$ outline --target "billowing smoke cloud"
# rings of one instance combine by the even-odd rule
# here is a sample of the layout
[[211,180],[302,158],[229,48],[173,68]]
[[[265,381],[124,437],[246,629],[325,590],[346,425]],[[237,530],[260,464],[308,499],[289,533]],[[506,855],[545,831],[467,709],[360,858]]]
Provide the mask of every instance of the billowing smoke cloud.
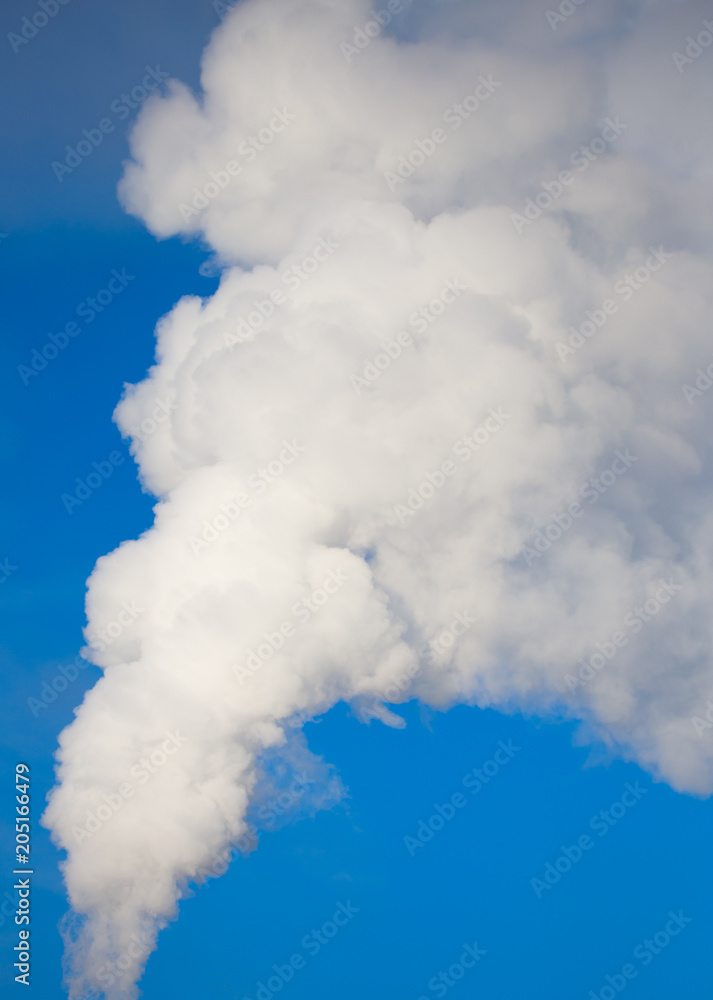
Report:
[[289,763],[300,723],[345,700],[361,718],[402,724],[387,706],[415,697],[441,709],[458,702],[581,718],[588,734],[685,792],[707,795],[713,785],[713,748],[702,718],[713,692],[709,598],[713,582],[710,441],[711,158],[708,98],[713,54],[703,43],[705,4],[614,3],[545,5],[437,5],[415,17],[396,1],[379,24],[358,0],[248,0],[226,18],[205,54],[200,98],[175,81],[167,98],[148,101],[136,126],[120,197],[156,236],[201,235],[225,270],[211,299],[183,298],[157,328],[157,361],[142,384],[128,387],[115,416],[158,503],[152,530],[97,561],[86,600],[93,659],[106,671],[61,737],[59,781],[45,818],[68,858],[64,869],[71,903],[81,920],[70,947],[72,995],[91,985],[116,998],[129,997],[161,925],[176,915],[177,900],[248,834],[248,807],[261,784],[266,753]]

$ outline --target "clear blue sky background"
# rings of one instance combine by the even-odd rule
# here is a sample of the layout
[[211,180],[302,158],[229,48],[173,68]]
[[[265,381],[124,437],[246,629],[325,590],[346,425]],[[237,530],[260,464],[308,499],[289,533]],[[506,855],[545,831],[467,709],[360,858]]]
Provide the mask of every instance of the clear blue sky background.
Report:
[[[574,1000],[600,994],[626,963],[633,962],[638,974],[625,988],[627,997],[651,1000],[711,995],[712,803],[676,794],[635,767],[576,743],[576,725],[461,707],[441,715],[411,705],[402,710],[409,723],[403,732],[359,723],[342,705],[305,729],[309,747],[335,767],[348,792],[341,805],[263,835],[259,849],[183,904],[179,921],[163,932],[142,984],[147,1000],[205,997],[254,1000],[258,983],[299,952],[307,961],[280,993],[293,1000],[445,996],[427,985],[474,941],[487,953],[447,995],[505,1000],[527,997]],[[38,8],[27,0],[5,0],[0,18],[0,69],[4,92],[0,260],[4,285],[0,377],[5,414],[0,439],[4,479],[0,557],[16,568],[0,587],[3,675],[0,901],[12,885],[12,771],[20,759],[31,766],[34,808],[33,985],[28,989],[11,982],[15,929],[7,917],[0,928],[2,995],[61,998],[61,943],[56,926],[66,908],[57,853],[37,821],[52,782],[55,741],[99,671],[90,666],[36,718],[27,703],[82,646],[84,586],[96,558],[151,524],[151,498],[142,492],[127,448],[110,418],[125,381],[138,382],[153,359],[153,326],[183,293],[210,294],[218,282],[198,272],[206,250],[174,240],[159,243],[121,212],[115,194],[133,114],[122,123],[109,107],[154,65],[196,86],[201,51],[219,19],[209,0],[72,0],[16,54],[5,36]],[[75,316],[77,306],[106,285],[113,268],[135,276],[125,290],[53,360],[25,386],[16,368]],[[71,175],[58,182],[50,163],[108,115],[117,128]],[[125,459],[106,482],[70,517],[60,497],[116,449]],[[538,899],[530,882],[585,832],[594,839],[591,850]],[[458,790],[468,801],[412,858],[403,840]],[[463,778],[510,738],[520,750],[475,796],[463,784]],[[603,837],[590,828],[590,818],[621,798],[627,781],[648,791]],[[335,938],[311,956],[301,940],[329,919],[340,901],[359,910]],[[672,909],[693,920],[646,965],[637,946],[664,929]]]

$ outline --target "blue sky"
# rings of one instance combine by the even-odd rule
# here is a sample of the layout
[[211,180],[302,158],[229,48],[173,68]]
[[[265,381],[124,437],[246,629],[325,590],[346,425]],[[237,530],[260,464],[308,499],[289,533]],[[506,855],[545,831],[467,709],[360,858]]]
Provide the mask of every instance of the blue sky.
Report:
[[[298,954],[297,970],[277,992],[291,998],[464,996],[504,1000],[526,995],[561,1000],[602,995],[628,962],[636,968],[625,994],[648,999],[704,995],[711,982],[712,802],[677,792],[645,771],[579,739],[576,723],[460,706],[442,714],[412,702],[397,709],[409,723],[403,730],[359,722],[343,703],[304,727],[308,747],[328,764],[345,788],[343,799],[330,809],[303,816],[298,803],[279,829],[263,831],[258,848],[181,904],[180,919],[164,930],[140,986],[147,1000],[199,996],[255,1000],[259,987]],[[157,240],[121,210],[116,195],[133,114],[120,122],[110,105],[157,66],[196,87],[201,53],[220,18],[208,0],[93,4],[72,0],[16,54],[6,39],[36,7],[22,0],[8,0],[2,12],[5,155],[2,160],[1,252],[4,277],[2,363],[3,544],[0,554],[13,569],[0,587],[4,684],[2,743],[3,893],[12,889],[13,766],[23,760],[32,770],[33,832],[32,986],[25,993],[48,1000],[62,997],[60,920],[67,909],[58,853],[38,821],[52,781],[57,738],[101,670],[88,664],[51,704],[34,713],[30,703],[83,646],[85,584],[97,558],[151,526],[153,498],[142,490],[133,460],[111,417],[125,382],[139,382],[153,361],[155,324],[183,294],[211,295],[219,283],[198,270],[209,254],[197,241]],[[117,127],[71,174],[58,181],[50,164],[108,115]],[[73,319],[80,330],[36,376],[22,377],[19,367]],[[117,451],[111,475],[69,514],[61,497]],[[537,892],[532,882],[587,833],[592,844],[552,887]],[[477,793],[464,779],[498,752],[501,742],[518,749]],[[76,309],[107,286],[116,270],[127,280],[89,324]],[[459,792],[452,817],[419,849],[405,842]],[[10,996],[15,929],[7,918],[0,929],[2,975]],[[641,944],[671,926],[671,911],[692,921],[655,955]],[[475,941],[486,953],[457,982],[447,971]],[[624,814],[601,836],[591,824],[595,816],[626,796]],[[345,909],[350,914],[343,927],[317,947],[312,933]],[[444,971],[443,990],[432,985]]]

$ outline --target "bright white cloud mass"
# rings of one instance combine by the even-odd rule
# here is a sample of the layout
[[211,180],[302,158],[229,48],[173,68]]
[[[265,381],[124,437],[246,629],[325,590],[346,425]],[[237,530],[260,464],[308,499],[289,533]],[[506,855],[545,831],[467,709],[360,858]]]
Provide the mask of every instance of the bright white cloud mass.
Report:
[[[157,361],[142,384],[128,387],[115,417],[132,444],[143,482],[158,498],[153,528],[98,561],[87,594],[88,637],[114,622],[109,641],[90,655],[106,671],[61,737],[59,781],[44,820],[68,855],[65,872],[72,909],[83,918],[70,949],[73,996],[92,985],[114,1000],[130,996],[159,928],[175,915],[180,895],[245,834],[247,805],[259,791],[265,751],[290,758],[300,723],[346,700],[360,716],[401,724],[384,705],[416,698],[439,708],[464,703],[581,719],[588,735],[682,791],[707,795],[713,787],[713,744],[699,724],[712,693],[710,592],[713,581],[710,449],[711,149],[709,95],[713,50],[686,57],[686,24],[705,32],[706,4],[584,3],[554,20],[543,5],[441,4],[394,14],[383,28],[358,0],[247,0],[227,16],[204,53],[201,95],[173,80],[168,97],[148,100],[135,127],[120,197],[156,236],[201,236],[224,271],[218,291],[209,299],[185,298],[157,325]],[[120,628],[123,601],[142,610]]]

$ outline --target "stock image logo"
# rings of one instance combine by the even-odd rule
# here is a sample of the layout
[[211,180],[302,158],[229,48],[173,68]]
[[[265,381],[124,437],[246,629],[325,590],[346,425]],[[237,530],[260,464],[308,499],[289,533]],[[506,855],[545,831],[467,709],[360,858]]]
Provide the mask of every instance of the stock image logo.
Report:
[[712,13],[709,2],[400,0],[122,0],[15,0],[5,5],[2,259],[4,354],[0,575],[6,823],[14,839],[0,892],[4,977],[48,1000],[299,1000],[432,1000],[612,1000],[622,994],[657,1000],[704,997],[710,977],[711,797],[713,793],[713,343]]

